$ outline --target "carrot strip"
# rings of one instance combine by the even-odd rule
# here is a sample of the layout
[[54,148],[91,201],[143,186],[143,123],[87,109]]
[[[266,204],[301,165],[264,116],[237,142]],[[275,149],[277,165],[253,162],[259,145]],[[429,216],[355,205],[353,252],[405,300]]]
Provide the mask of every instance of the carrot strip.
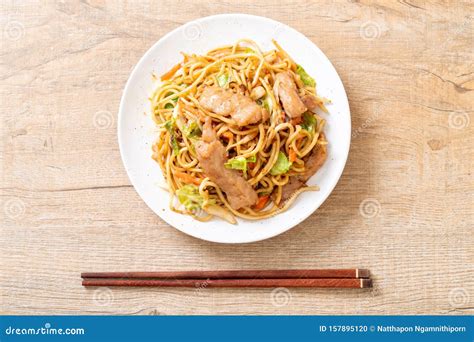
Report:
[[233,136],[232,132],[228,131],[227,131],[223,133],[222,132],[222,136],[228,140],[230,140],[234,137]]
[[259,210],[263,209],[266,205],[270,197],[270,195],[264,195],[266,196],[259,197],[258,201],[255,205],[254,208],[255,210]]
[[175,177],[188,184],[200,185],[201,181],[197,178],[191,176],[187,174],[179,172],[176,172],[174,175]]
[[170,79],[181,67],[181,63],[179,63],[174,66],[167,72],[161,76],[161,81],[164,81]]
[[293,163],[294,162],[296,161],[297,157],[297,155],[295,151],[291,148],[289,150],[289,161]]
[[302,122],[302,118],[301,117],[297,117],[292,119],[291,119],[290,123],[293,125],[296,125],[301,123]]

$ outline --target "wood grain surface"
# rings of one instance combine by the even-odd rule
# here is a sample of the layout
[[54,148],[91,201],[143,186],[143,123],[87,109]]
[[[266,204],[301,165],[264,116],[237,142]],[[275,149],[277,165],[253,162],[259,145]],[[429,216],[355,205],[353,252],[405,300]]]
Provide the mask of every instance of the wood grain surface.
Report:
[[[0,256],[1,308],[2,314],[474,314],[473,176],[474,132],[473,1],[437,3],[409,0],[379,2],[363,1],[321,2],[305,1],[97,1],[25,2],[3,1],[1,5],[1,207],[1,252]],[[353,137],[348,163],[336,189],[315,214],[287,233],[264,242],[242,245],[223,245],[201,241],[178,232],[152,213],[132,188],[121,162],[116,135],[117,113],[122,90],[130,72],[144,52],[164,34],[194,18],[231,11],[268,16],[303,32],[325,52],[340,74],[348,94],[352,113]],[[291,289],[125,288],[86,289],[81,286],[80,272],[296,268],[369,268],[376,286],[370,290]]]

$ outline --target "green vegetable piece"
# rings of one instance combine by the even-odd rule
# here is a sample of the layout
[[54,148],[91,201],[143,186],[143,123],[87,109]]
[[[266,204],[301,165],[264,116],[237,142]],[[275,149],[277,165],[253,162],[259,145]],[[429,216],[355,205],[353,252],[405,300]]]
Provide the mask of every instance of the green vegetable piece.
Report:
[[[176,96],[170,99],[172,100],[170,101],[174,101],[172,102],[177,103],[178,99],[178,96]],[[175,93],[169,92],[164,96],[167,97],[168,97],[174,94]],[[166,109],[166,104],[165,107]]]
[[186,126],[185,126],[183,130],[185,134],[188,138],[196,138],[201,137],[202,133],[201,129],[199,126],[197,122],[193,121]]
[[231,169],[240,170],[244,171],[244,174],[247,170],[247,160],[243,157],[239,156],[228,160],[224,165],[227,168]]
[[244,171],[243,172],[246,177],[248,168],[247,169],[248,163],[249,162],[256,162],[256,156],[254,155],[246,159],[244,157],[240,156],[229,159],[224,165],[226,168],[238,170]]
[[271,102],[268,95],[262,100],[263,99],[259,99],[255,102],[260,106],[261,106],[266,109],[270,114],[271,110]]
[[174,128],[175,126],[175,120],[173,119],[169,119],[171,120],[166,121],[164,125],[164,126],[169,133],[170,135],[170,144],[173,150],[173,152],[177,155],[179,152],[179,145],[176,139]]
[[305,112],[303,115],[303,121],[301,125],[301,127],[309,132],[314,132],[316,127],[317,127],[317,120],[315,116],[309,112]]
[[175,123],[175,121],[173,118],[169,120],[164,123],[164,126],[166,130],[170,133],[172,133]]
[[171,142],[171,146],[173,150],[176,156],[178,154],[180,149],[179,146],[179,145],[174,135],[174,133],[171,137],[170,144]]
[[300,77],[303,83],[306,85],[313,87],[315,87],[316,84],[314,79],[310,76],[309,76],[301,65],[297,65],[297,69],[296,72]]
[[284,174],[289,171],[290,168],[292,164],[284,153],[280,151],[277,159],[270,171],[270,174],[274,176]]
[[229,76],[225,74],[222,74],[217,77],[217,80],[220,87],[224,87],[228,84],[229,80]]
[[176,194],[180,203],[183,204],[188,211],[195,211],[202,208],[204,200],[200,194],[199,195],[199,190],[197,186],[190,184],[188,184],[177,190]]

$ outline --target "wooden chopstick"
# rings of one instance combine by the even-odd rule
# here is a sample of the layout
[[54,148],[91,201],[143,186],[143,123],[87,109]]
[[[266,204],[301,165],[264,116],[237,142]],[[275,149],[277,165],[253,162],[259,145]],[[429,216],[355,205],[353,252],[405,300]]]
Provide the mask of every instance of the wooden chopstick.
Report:
[[354,278],[358,279],[371,277],[368,269],[305,269],[299,270],[291,269],[289,270],[234,270],[212,271],[186,271],[164,272],[106,272],[84,273],[80,274],[82,278],[129,279],[276,279],[311,278]]
[[82,286],[114,286],[137,287],[223,287],[314,287],[337,288],[367,288],[372,286],[369,270],[363,269],[307,269],[305,270],[235,270],[213,271],[187,271],[165,272],[108,272],[82,273]]
[[204,288],[227,287],[309,287],[332,288],[367,288],[372,287],[372,283],[371,279],[348,278],[293,278],[281,279],[277,278],[259,279],[209,279],[205,280],[201,279],[143,279],[137,278],[131,279],[97,278],[83,278],[82,286],[111,286],[134,287],[183,287]]

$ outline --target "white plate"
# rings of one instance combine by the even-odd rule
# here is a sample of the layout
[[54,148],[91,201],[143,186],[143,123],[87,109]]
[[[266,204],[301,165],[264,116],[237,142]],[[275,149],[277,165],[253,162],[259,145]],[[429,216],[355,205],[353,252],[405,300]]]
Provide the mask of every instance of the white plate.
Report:
[[[122,159],[130,179],[136,190],[149,207],[166,222],[185,233],[201,239],[223,243],[244,243],[262,240],[281,234],[300,223],[315,211],[329,195],[340,178],[348,156],[351,134],[351,124],[348,100],[342,83],[336,71],[328,59],[317,46],[302,34],[283,24],[267,18],[241,14],[225,14],[202,18],[191,22],[174,30],[163,37],[148,50],[135,67],[125,87],[121,101],[118,122],[118,138]],[[311,185],[317,184],[320,188],[320,192],[308,192],[301,194],[290,209],[274,217],[258,221],[250,221],[239,219],[237,225],[232,225],[217,218],[208,222],[199,222],[186,215],[174,213],[169,208],[169,194],[157,185],[164,183],[160,168],[151,157],[151,146],[156,137],[156,128],[150,116],[150,104],[148,99],[154,87],[151,74],[161,75],[182,59],[180,52],[197,53],[204,53],[213,48],[233,43],[240,38],[249,38],[255,41],[265,50],[273,49],[271,39],[276,39],[285,50],[316,79],[318,94],[329,98],[334,102],[329,107],[330,115],[326,115],[327,123],[325,131],[328,142],[328,159],[324,165],[307,183]]]

